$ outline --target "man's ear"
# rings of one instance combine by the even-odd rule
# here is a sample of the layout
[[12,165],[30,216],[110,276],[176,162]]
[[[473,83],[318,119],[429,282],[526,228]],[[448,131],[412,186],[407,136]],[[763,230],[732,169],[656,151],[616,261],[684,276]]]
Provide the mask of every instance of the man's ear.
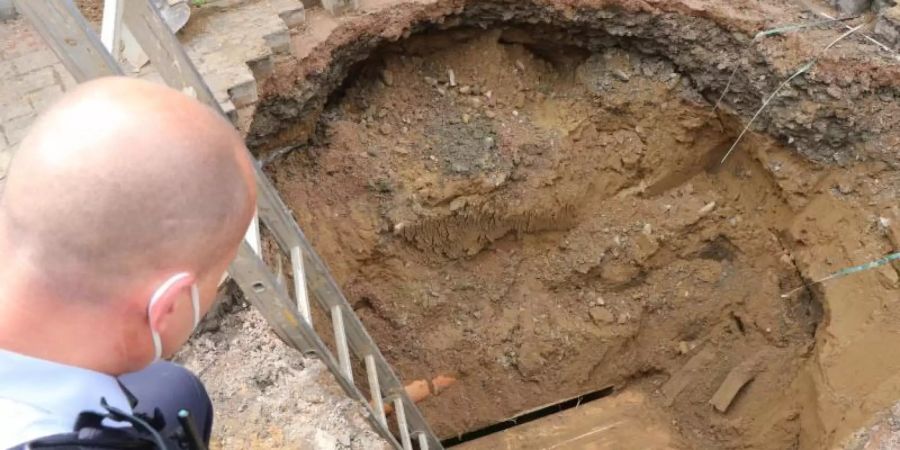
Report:
[[186,296],[190,295],[189,287],[195,282],[195,276],[182,272],[171,277],[156,290],[150,300],[148,311],[150,325],[152,329],[162,334],[172,322],[178,301]]

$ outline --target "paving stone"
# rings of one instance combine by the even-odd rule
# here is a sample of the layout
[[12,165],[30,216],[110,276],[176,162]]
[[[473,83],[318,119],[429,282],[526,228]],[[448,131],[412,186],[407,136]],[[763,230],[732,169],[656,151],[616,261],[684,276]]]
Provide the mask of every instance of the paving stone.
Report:
[[43,89],[49,86],[58,85],[59,81],[52,66],[47,66],[27,73],[20,76],[17,82],[17,89],[20,94],[26,94]]
[[57,63],[52,66],[53,70],[56,75],[58,80],[62,83],[62,87],[65,92],[75,87],[77,83],[75,79],[61,63]]
[[290,50],[290,33],[286,30],[269,33],[268,35],[264,36],[264,40],[274,53],[279,54],[287,54]]
[[[237,110],[244,111],[258,101],[258,81],[271,76],[274,71],[274,55],[288,53],[291,47],[290,30],[305,24],[305,8],[300,0],[219,1],[220,6],[215,12],[194,16],[179,36],[188,54],[209,84],[221,106],[230,117],[237,118]],[[0,128],[6,131],[9,147],[17,144],[24,135],[34,116],[76,85],[75,81],[64,67],[25,20],[20,19],[0,24],[0,104],[4,108],[0,113]],[[142,79],[163,83],[157,71],[149,64],[134,75]]]
[[45,110],[49,106],[63,96],[63,89],[58,85],[50,85],[27,95],[27,97],[35,111],[39,113]]
[[34,115],[28,115],[7,121],[3,123],[3,131],[7,141],[10,146],[15,146],[23,139],[35,117]]
[[20,75],[27,75],[28,73],[40,68],[50,66],[58,62],[58,59],[54,53],[48,49],[47,49],[24,54],[12,60],[12,63]]
[[337,16],[346,14],[355,10],[358,9],[358,2],[355,0],[322,0],[322,6],[332,14]]
[[227,89],[230,99],[237,108],[240,108],[258,102],[258,92],[256,80],[248,69],[245,73],[246,76],[238,78],[238,80],[232,86]]
[[279,16],[284,22],[289,29],[294,29],[305,23],[306,18],[305,9],[302,5],[298,8],[294,7],[293,8],[285,9],[279,12]]
[[34,110],[30,104],[24,99],[20,99],[6,104],[0,105],[0,123],[4,123],[16,118],[34,114]]
[[13,154],[13,150],[10,148],[2,148],[0,151],[0,180],[5,179]]
[[247,64],[253,75],[253,76],[258,82],[266,79],[274,73],[274,59],[270,54],[265,56],[262,56],[253,60],[247,61]]

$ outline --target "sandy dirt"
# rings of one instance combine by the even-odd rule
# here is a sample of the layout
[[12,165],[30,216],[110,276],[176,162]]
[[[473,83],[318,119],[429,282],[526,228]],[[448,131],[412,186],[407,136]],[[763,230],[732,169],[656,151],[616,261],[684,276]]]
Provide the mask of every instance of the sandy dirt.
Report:
[[279,340],[262,317],[243,302],[235,285],[229,285],[230,293],[203,322],[200,333],[177,356],[177,361],[193,371],[204,381],[214,405],[215,417],[211,449],[258,449],[375,450],[388,448],[363,418],[360,407],[347,399],[323,364],[318,361],[304,358]]

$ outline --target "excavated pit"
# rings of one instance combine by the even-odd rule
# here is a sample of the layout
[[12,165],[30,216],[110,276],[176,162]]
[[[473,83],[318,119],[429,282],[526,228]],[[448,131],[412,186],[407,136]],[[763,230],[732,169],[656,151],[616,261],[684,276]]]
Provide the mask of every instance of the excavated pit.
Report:
[[[726,113],[712,107],[730,72],[716,63],[722,53],[733,59],[744,52],[745,39],[701,18],[675,15],[644,16],[597,9],[564,19],[528,20],[546,13],[533,6],[483,3],[437,20],[416,22],[402,40],[364,39],[335,48],[333,62],[261,103],[248,140],[267,161],[268,172],[390,362],[405,381],[451,375],[459,382],[420,404],[438,435],[447,438],[508,419],[522,412],[611,386],[647,393],[653,409],[667,412],[687,448],[792,448],[805,432],[798,417],[810,402],[799,394],[810,382],[802,377],[803,367],[814,357],[817,328],[825,316],[821,290],[807,288],[785,300],[779,296],[812,278],[792,253],[798,242],[824,241],[834,229],[796,224],[812,199],[838,171],[815,163],[882,158],[877,165],[853,171],[854,178],[884,172],[894,161],[865,145],[878,140],[863,119],[814,110],[795,115],[796,102],[816,98],[828,86],[805,80],[787,101],[775,104],[762,125],[772,135],[750,134],[724,164],[719,163],[747,119],[758,105],[757,83],[767,86],[779,79],[771,67],[751,62],[737,79]],[[749,360],[760,368],[723,415],[707,403],[732,369]],[[825,193],[850,194],[841,186]]]

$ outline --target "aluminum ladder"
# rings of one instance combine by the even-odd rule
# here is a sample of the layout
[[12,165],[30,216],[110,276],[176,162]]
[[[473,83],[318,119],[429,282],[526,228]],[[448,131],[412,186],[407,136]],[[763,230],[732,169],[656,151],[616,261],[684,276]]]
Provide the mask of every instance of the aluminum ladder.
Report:
[[[238,284],[247,298],[260,312],[283,340],[307,355],[314,355],[324,363],[348,396],[364,405],[367,418],[373,428],[394,448],[408,450],[443,449],[442,445],[415,404],[407,397],[404,387],[352,309],[326,267],[308,241],[274,187],[256,163],[255,174],[258,192],[258,215],[281,249],[290,258],[293,283],[293,300],[288,289],[266,265],[247,239],[242,242],[237,256],[229,268],[229,274]],[[155,68],[170,87],[189,93],[224,115],[223,110],[177,39],[148,0],[107,0],[104,15],[103,42],[96,34],[71,0],[14,0],[17,10],[27,18],[78,82],[105,76],[123,75],[122,69],[107,48],[116,48],[120,25],[126,26],[147,55]],[[337,355],[328,348],[313,326],[310,296],[330,320]],[[352,356],[363,369],[371,400],[364,397],[362,385],[354,378]],[[385,402],[393,404],[398,437],[392,432],[384,408]]]

